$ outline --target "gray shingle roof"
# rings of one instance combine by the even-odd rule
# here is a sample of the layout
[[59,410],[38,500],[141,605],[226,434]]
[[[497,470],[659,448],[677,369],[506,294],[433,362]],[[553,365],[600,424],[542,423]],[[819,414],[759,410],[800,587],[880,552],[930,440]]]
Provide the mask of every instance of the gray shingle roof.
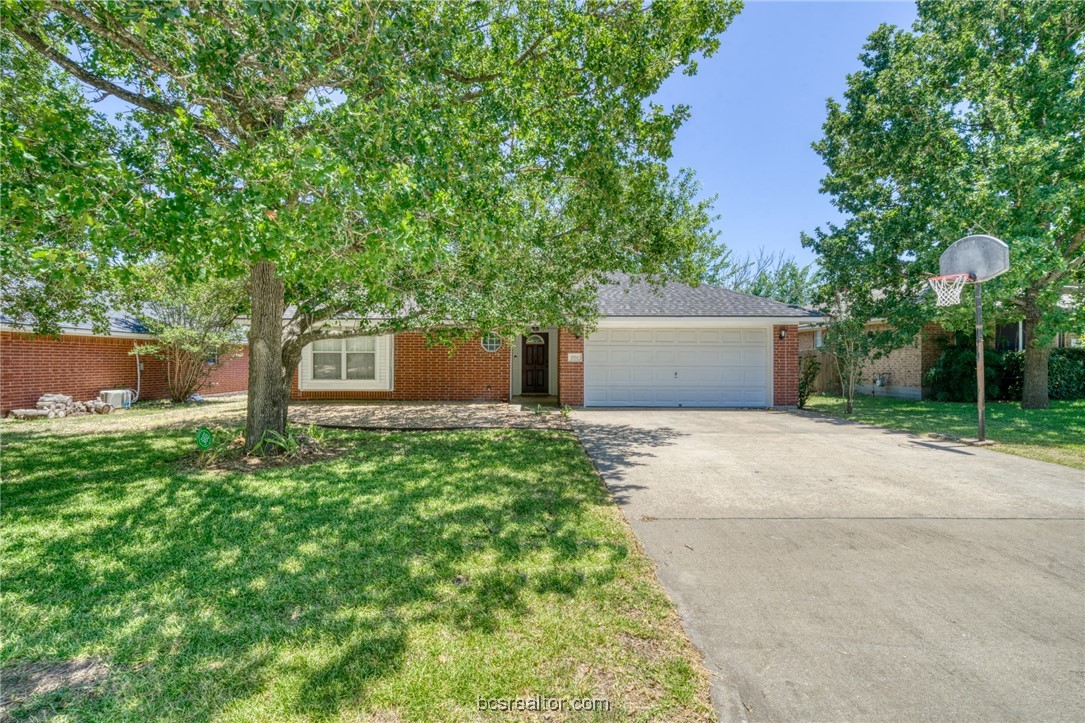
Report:
[[818,318],[821,314],[804,308],[707,284],[691,287],[682,283],[671,282],[659,287],[627,277],[615,277],[615,283],[600,288],[597,307],[604,317],[639,316],[694,317],[779,317]]
[[[149,334],[150,330],[139,321],[126,313],[114,310],[107,310],[106,314],[108,326],[104,335],[119,334]],[[101,335],[94,331],[92,323],[86,320],[60,323],[60,329],[62,333],[79,333]],[[33,330],[33,321],[29,319],[16,320],[0,314],[0,326],[13,329],[29,331]]]

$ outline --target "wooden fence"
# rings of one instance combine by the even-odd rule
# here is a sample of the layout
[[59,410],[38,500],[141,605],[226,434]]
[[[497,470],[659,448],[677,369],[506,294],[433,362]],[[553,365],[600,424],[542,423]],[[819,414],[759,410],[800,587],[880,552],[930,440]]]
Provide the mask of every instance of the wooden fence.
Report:
[[801,358],[809,356],[813,356],[817,358],[820,364],[819,372],[814,387],[818,393],[828,393],[839,394],[842,390],[834,359],[831,355],[818,349],[805,350],[800,354]]

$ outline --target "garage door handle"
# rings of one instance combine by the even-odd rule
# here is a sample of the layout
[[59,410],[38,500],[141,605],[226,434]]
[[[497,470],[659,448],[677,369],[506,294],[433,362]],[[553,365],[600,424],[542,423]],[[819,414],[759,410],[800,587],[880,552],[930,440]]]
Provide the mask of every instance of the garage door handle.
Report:
[[674,378],[677,379],[678,377],[678,373],[676,370],[674,373]]

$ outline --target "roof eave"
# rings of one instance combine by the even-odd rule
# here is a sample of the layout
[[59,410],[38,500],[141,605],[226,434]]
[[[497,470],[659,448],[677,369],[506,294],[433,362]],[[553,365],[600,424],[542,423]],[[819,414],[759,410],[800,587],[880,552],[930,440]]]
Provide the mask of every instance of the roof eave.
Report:
[[598,328],[642,328],[663,326],[678,328],[715,328],[744,327],[770,325],[794,325],[812,317],[788,316],[713,316],[697,315],[681,316],[643,315],[637,316],[605,315],[597,323]]

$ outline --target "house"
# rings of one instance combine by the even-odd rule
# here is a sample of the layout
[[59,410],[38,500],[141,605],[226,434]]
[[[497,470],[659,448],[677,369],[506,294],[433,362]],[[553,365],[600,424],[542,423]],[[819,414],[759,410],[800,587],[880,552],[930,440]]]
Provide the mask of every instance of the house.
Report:
[[443,347],[428,347],[421,332],[316,341],[305,348],[292,387],[293,400],[448,400],[471,401],[552,400],[572,406],[726,407],[795,406],[797,399],[799,324],[820,316],[809,310],[704,284],[694,287],[675,282],[656,287],[624,278],[600,291],[598,326],[586,338],[573,329],[537,328],[508,340],[488,333],[450,350]]
[[[880,359],[869,361],[862,372],[856,390],[858,394],[884,396],[913,399],[927,399],[930,391],[924,388],[924,380],[927,373],[935,364],[947,345],[954,343],[954,334],[935,323],[925,325],[911,343],[895,350]],[[987,335],[987,346],[998,351],[1023,350],[1024,335],[1021,321],[995,325],[993,336]],[[814,322],[799,326],[799,355],[815,353],[821,348],[824,331],[819,323]],[[816,386],[818,392],[840,392],[839,379],[830,357],[823,353],[819,355],[823,367]],[[1052,342],[1055,347],[1074,346],[1078,345],[1078,336],[1068,332],[1058,334]],[[873,319],[865,328],[872,331],[888,327],[882,322]]]
[[[416,332],[319,340],[307,346],[293,380],[291,397],[295,400],[508,401],[555,402],[572,406],[745,407],[795,406],[797,399],[799,324],[816,320],[817,312],[708,285],[666,284],[659,288],[625,278],[601,290],[598,305],[601,316],[596,329],[586,337],[572,329],[536,328],[509,340],[488,333],[452,349],[427,345],[424,334]],[[31,406],[43,392],[64,393],[81,400],[96,397],[101,389],[138,387],[142,399],[167,398],[164,364],[156,358],[130,356],[133,346],[152,337],[136,321],[115,313],[107,333],[101,335],[84,325],[65,326],[60,337],[40,337],[6,326],[0,327],[0,411]],[[204,393],[243,391],[247,388],[247,354],[217,369]]]
[[[123,314],[110,313],[106,333],[97,333],[87,324],[63,325],[59,337],[35,336],[0,319],[0,416],[16,408],[32,408],[43,393],[59,393],[69,395],[78,400],[97,398],[100,390],[124,388],[139,390],[140,399],[168,399],[165,365],[161,360],[144,355],[137,358],[129,354],[134,346],[153,338],[139,322]],[[202,390],[203,394],[235,392],[247,390],[247,351],[241,357],[229,360],[216,370]]]

